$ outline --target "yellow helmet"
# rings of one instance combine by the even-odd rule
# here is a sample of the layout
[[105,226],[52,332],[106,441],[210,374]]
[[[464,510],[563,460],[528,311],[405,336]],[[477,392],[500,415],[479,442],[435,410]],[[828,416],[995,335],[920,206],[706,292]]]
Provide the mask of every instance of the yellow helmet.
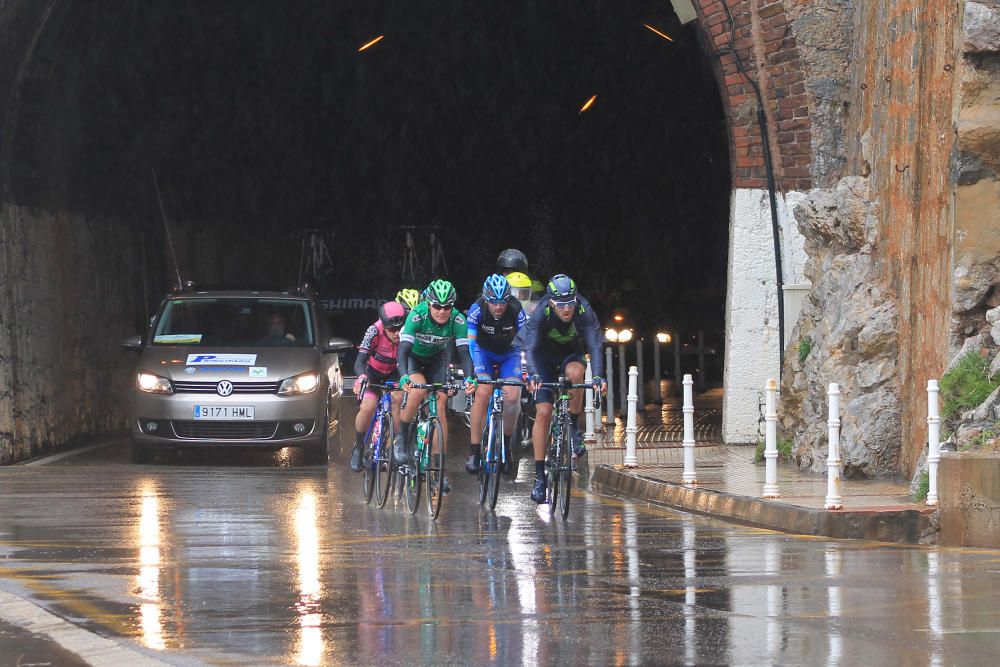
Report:
[[518,288],[531,287],[532,284],[530,278],[525,274],[521,272],[514,272],[507,274],[506,278],[512,288]]
[[396,301],[402,304],[409,310],[410,310],[416,307],[420,300],[420,294],[417,290],[410,288],[403,288],[396,294],[395,301]]

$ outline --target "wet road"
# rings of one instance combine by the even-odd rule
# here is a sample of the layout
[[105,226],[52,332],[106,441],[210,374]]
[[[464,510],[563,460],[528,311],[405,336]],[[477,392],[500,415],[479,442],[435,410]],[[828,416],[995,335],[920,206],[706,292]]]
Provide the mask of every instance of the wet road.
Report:
[[528,501],[529,471],[524,465],[520,482],[505,484],[495,516],[478,509],[474,479],[459,471],[459,452],[451,457],[453,491],[436,522],[388,505],[382,511],[360,502],[360,479],[335,460],[329,468],[303,467],[293,455],[191,454],[143,466],[131,465],[123,442],[39,466],[0,468],[0,593],[24,596],[85,628],[168,663],[415,664],[992,664],[1000,647],[1000,553],[934,549],[804,539],[723,524],[629,502],[576,493],[569,522],[551,518]]

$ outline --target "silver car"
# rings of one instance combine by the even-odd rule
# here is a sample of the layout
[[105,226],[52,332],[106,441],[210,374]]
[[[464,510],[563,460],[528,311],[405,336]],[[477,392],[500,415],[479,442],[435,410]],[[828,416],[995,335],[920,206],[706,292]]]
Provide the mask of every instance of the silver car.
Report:
[[161,305],[145,337],[136,336],[124,341],[123,346],[140,352],[130,404],[133,460],[145,463],[155,448],[184,446],[247,446],[267,448],[298,447],[304,449],[306,464],[326,464],[328,432],[335,421],[336,401],[342,390],[339,354],[353,348],[349,340],[328,337],[313,300],[308,295],[282,292],[205,291],[171,294]]

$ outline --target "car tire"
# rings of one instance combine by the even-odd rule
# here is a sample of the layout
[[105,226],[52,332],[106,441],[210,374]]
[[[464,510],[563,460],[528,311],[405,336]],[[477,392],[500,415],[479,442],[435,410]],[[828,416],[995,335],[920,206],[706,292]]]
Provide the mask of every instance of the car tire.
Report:
[[138,442],[135,439],[131,439],[131,459],[134,464],[147,464],[151,462],[153,453],[150,447]]
[[304,461],[305,465],[328,465],[329,459],[328,449],[329,427],[329,416],[327,416],[322,424],[323,432],[319,442],[313,445],[306,446],[304,449]]

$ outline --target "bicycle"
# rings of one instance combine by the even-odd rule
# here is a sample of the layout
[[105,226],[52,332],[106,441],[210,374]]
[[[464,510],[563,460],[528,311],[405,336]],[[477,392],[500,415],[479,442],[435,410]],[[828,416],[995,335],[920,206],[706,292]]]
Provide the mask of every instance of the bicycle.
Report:
[[481,381],[481,384],[489,384],[493,386],[490,405],[484,426],[481,442],[481,464],[477,475],[480,489],[479,502],[482,506],[488,499],[490,510],[495,509],[498,496],[500,475],[504,466],[513,465],[502,427],[504,394],[503,387],[508,386],[524,387],[524,382],[501,380]]
[[365,434],[362,461],[363,470],[362,491],[365,504],[369,504],[374,494],[377,507],[382,508],[386,503],[393,480],[395,468],[392,464],[392,444],[394,433],[391,392],[399,389],[395,382],[387,382],[383,385],[365,382],[361,386],[357,400],[360,403],[369,387],[382,391],[378,405]]
[[[554,513],[558,503],[562,519],[566,519],[569,512],[573,468],[571,464],[571,422],[572,416],[569,410],[570,390],[591,388],[592,384],[574,383],[566,377],[560,377],[556,382],[544,383],[537,383],[535,388],[543,387],[552,389],[557,392],[549,434],[549,442],[546,452],[545,463],[547,479],[546,501],[550,506],[550,513]],[[594,398],[595,409],[600,405],[601,392],[597,391]]]
[[[415,442],[407,443],[410,453],[410,461],[396,468],[396,472],[405,489],[406,503],[410,513],[415,514],[419,505],[422,484],[426,482],[427,488],[426,503],[428,511],[432,519],[436,519],[440,512],[444,493],[445,461],[444,445],[438,412],[438,391],[458,391],[458,386],[448,383],[430,383],[426,384],[410,383],[411,388],[429,390],[427,398],[421,403],[411,432],[415,434]],[[403,395],[402,408],[406,405],[408,395]],[[436,456],[431,455],[436,451]]]

